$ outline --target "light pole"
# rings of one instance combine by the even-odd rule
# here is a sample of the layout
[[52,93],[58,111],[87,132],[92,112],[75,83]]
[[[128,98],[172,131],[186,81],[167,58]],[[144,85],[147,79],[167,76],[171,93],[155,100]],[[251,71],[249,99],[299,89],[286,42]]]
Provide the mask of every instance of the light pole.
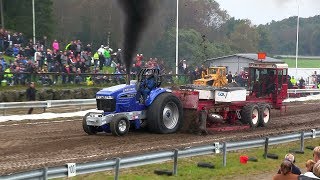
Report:
[[299,78],[297,77],[298,75],[298,56],[299,50],[298,52],[299,46],[299,24],[300,14],[299,10],[300,12],[299,7],[300,9],[298,0],[295,2],[297,2],[298,8],[297,24],[297,28],[296,41],[296,78]]
[[1,8],[0,6],[1,16],[1,27],[4,28],[5,28],[4,22],[4,18],[3,5],[3,0],[0,0],[0,4]]
[[179,34],[179,0],[177,0],[177,9],[176,24],[176,74],[178,74],[178,69],[179,61],[178,57],[179,58],[179,36],[178,38]]
[[34,0],[32,0],[32,6],[33,20],[33,43],[36,44],[35,33],[35,5]]

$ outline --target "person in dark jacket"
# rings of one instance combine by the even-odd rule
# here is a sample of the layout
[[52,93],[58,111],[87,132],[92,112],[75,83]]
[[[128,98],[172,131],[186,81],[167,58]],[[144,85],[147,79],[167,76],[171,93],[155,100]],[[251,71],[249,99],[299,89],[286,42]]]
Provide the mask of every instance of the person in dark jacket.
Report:
[[[294,164],[295,162],[295,158],[293,154],[289,153],[285,155],[285,160],[286,160],[292,163],[292,171],[291,169],[292,174],[300,175],[301,174],[301,170]],[[281,174],[281,170],[279,168],[278,174]]]
[[[27,98],[28,101],[35,101],[36,99],[36,91],[34,82],[31,82],[28,89],[26,90]],[[33,108],[31,107],[28,112],[28,114],[32,114]]]
[[233,77],[231,73],[231,71],[229,71],[229,74],[227,76],[228,83],[232,83]]

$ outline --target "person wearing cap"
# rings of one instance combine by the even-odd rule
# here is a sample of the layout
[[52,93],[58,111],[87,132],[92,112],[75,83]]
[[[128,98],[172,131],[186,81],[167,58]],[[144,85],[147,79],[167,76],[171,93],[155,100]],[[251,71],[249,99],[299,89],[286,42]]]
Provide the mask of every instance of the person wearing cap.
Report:
[[[295,158],[293,154],[290,153],[285,155],[285,160],[286,160],[292,163],[292,173],[298,175],[302,174],[301,173],[301,170],[296,166],[295,166],[294,162],[295,164]],[[279,174],[281,173],[281,169],[279,169],[278,174]]]
[[100,45],[102,46],[97,50],[99,55],[103,55],[105,50],[104,49],[104,45]]

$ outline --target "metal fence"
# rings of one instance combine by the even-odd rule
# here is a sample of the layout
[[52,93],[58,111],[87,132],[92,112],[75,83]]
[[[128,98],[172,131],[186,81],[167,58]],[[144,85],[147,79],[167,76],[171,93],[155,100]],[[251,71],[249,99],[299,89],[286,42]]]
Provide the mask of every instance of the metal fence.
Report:
[[20,102],[0,103],[0,110],[3,110],[3,115],[6,115],[6,110],[11,109],[20,109],[33,107],[34,108],[42,108],[45,110],[44,111],[49,108],[56,107],[75,106],[80,106],[80,110],[82,106],[93,105],[97,104],[96,103],[96,99],[70,99],[68,100],[57,100],[37,101]]
[[[12,109],[31,108],[29,107],[39,108],[43,108],[45,109],[53,107],[73,106],[78,106],[95,105],[96,101],[95,99],[70,99],[68,100],[56,100],[38,101],[18,102],[12,102],[0,103],[0,110]],[[299,94],[308,93],[312,94],[316,93],[320,93],[320,89],[288,89],[288,94]]]
[[[21,72],[17,73],[17,72],[8,73],[0,72],[0,81],[2,86],[13,85],[24,85],[30,82],[35,82],[39,85],[45,85],[43,86],[54,85],[77,84],[85,84],[89,82],[89,81],[95,84],[101,85],[112,84],[123,84],[126,82],[127,74],[112,73],[108,73],[108,71],[105,73],[69,73],[47,72],[31,73],[25,72]],[[169,83],[181,84],[192,83],[193,80],[190,74],[162,74],[161,76],[163,84],[171,84]],[[136,79],[136,74],[130,74],[130,79]]]
[[173,161],[172,175],[177,175],[178,171],[178,158],[182,158],[210,154],[217,154],[222,152],[223,156],[223,166],[227,166],[227,152],[265,146],[265,156],[268,152],[268,146],[284,143],[287,143],[300,140],[300,151],[304,151],[304,139],[317,138],[320,134],[319,130],[312,129],[312,130],[305,132],[283,135],[272,137],[267,137],[263,139],[259,139],[234,142],[216,142],[211,144],[180,150],[176,149],[169,151],[158,152],[123,158],[117,158],[109,160],[99,161],[79,164],[71,163],[66,164],[65,166],[45,168],[31,171],[3,176],[0,176],[0,180],[9,180],[32,179],[48,179],[66,177],[70,177],[83,174],[114,170],[114,179],[119,179],[119,170],[122,169],[157,163],[174,160]]
[[288,89],[288,94],[294,94],[309,93],[311,94],[316,93],[320,93],[320,89]]

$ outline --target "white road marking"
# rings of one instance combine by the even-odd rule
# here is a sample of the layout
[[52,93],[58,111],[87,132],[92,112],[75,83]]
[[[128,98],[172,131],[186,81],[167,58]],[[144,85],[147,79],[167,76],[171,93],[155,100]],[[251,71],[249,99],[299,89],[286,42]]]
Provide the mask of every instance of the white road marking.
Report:
[[0,125],[0,127],[8,127],[13,126],[26,125],[24,124],[31,125],[38,125],[43,124],[58,123],[71,122],[76,121],[80,121],[78,120],[58,120],[60,121],[56,121],[40,122],[25,123],[19,124],[14,124]]
[[[91,112],[102,112],[95,109],[91,109],[91,110],[82,111],[67,113],[44,113],[40,114],[22,115],[16,115],[4,116],[0,116],[0,124],[1,122],[14,121],[33,120],[37,120],[52,119],[59,118],[78,117],[83,117],[86,113]],[[295,98],[289,98],[283,101],[286,102],[290,102],[316,100],[320,100],[320,94],[318,95],[313,95],[305,97]],[[60,121],[43,122],[25,123],[28,124],[33,124],[31,125],[38,124],[46,124],[54,122],[55,123],[61,123],[70,121],[68,120],[62,120]],[[17,126],[20,124],[12,124],[8,125],[0,125],[0,127],[13,126]]]
[[31,120],[38,120],[51,119],[60,118],[77,117],[81,117],[85,116],[86,113],[91,112],[102,112],[95,109],[91,109],[91,110],[82,111],[66,113],[47,113],[37,114],[19,115],[1,116],[0,117],[0,122],[14,121]]

